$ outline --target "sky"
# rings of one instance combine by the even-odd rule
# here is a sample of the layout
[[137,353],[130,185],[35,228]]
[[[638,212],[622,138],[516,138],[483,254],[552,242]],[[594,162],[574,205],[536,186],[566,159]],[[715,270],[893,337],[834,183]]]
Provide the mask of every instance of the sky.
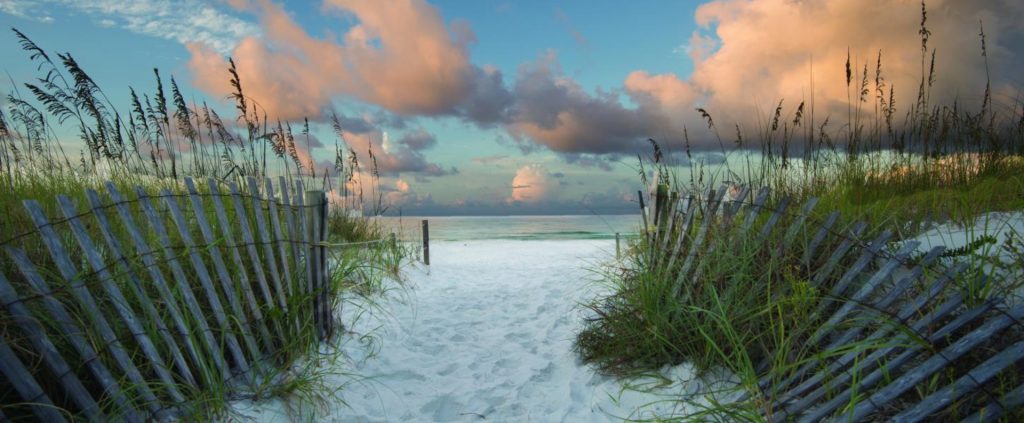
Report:
[[[379,192],[394,214],[420,215],[632,213],[637,209],[637,155],[650,156],[650,137],[672,153],[692,149],[692,159],[677,161],[684,166],[721,163],[723,146],[731,149],[737,133],[756,134],[780,102],[788,116],[802,103],[813,104],[812,121],[840,134],[847,119],[849,91],[845,68],[848,57],[857,74],[868,68],[872,80],[880,57],[883,78],[903,108],[915,98],[922,73],[921,2],[908,0],[520,1],[327,0],[319,1],[231,0],[0,0],[0,26],[17,28],[46,50],[71,53],[115,103],[127,110],[130,86],[147,93],[154,88],[153,67],[174,78],[190,100],[207,101],[225,117],[233,114],[227,59],[234,59],[246,93],[273,119],[311,123],[312,145],[301,153],[316,167],[331,167],[336,141],[354,150],[365,164],[372,148],[379,166]],[[987,58],[995,102],[1010,110],[1019,98],[1024,66],[1024,3],[1016,0],[928,1],[926,56],[935,50],[937,70],[932,102],[978,102],[984,92]],[[40,76],[12,33],[0,36],[0,62],[12,82],[26,82]],[[984,24],[987,57],[981,57],[980,24]],[[697,109],[707,110],[715,125],[711,129]],[[341,131],[335,131],[331,118],[337,118]]]

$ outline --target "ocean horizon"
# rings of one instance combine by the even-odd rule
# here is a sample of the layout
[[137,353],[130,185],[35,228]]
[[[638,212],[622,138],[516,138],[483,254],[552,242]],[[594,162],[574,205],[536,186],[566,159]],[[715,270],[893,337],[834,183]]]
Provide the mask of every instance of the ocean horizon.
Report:
[[638,233],[641,225],[640,213],[636,214],[590,215],[522,215],[500,216],[423,216],[377,217],[381,223],[408,239],[420,237],[422,220],[428,220],[430,240],[435,241],[494,240],[565,240],[614,239],[616,232],[625,235]]

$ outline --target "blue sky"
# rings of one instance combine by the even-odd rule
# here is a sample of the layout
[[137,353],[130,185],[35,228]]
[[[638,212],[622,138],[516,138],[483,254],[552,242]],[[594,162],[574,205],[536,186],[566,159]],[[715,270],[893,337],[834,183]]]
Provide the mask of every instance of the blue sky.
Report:
[[[440,1],[404,0],[395,2],[230,0],[132,1],[96,0],[0,0],[0,24],[21,30],[46,50],[71,53],[120,107],[127,108],[129,85],[144,93],[154,87],[152,67],[174,76],[189,98],[208,102],[229,117],[233,107],[225,98],[226,56],[234,57],[249,93],[271,113],[295,122],[309,116],[315,137],[325,145],[310,152],[314,164],[331,161],[335,139],[329,116],[341,117],[344,143],[360,152],[375,147],[382,163],[380,188],[394,210],[409,214],[622,213],[635,209],[636,153],[646,153],[646,137],[656,138],[674,152],[682,149],[684,126],[700,158],[716,163],[717,138],[707,130],[694,108],[707,107],[722,127],[757,131],[758,111],[771,110],[781,98],[790,113],[799,101],[814,101],[822,111],[846,110],[842,70],[848,48],[858,63],[869,63],[881,49],[886,52],[887,79],[899,90],[915,89],[919,59],[920,3],[909,1],[641,1]],[[959,2],[929,1],[933,45],[939,45],[940,93],[970,98],[984,65],[977,56],[976,21],[985,20],[997,94],[1010,98],[1018,93],[1012,70],[1019,69],[1024,6],[1004,1]],[[3,68],[15,82],[39,77],[12,34],[0,37]],[[899,91],[899,98],[911,98],[911,91]]]

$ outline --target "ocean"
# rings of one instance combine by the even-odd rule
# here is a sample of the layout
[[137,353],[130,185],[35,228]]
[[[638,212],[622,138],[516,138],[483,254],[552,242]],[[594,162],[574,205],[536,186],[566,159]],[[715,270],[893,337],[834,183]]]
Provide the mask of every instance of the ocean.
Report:
[[425,219],[429,221],[430,240],[450,241],[496,239],[503,240],[563,240],[586,239],[614,239],[616,232],[625,235],[637,233],[642,225],[639,213],[631,215],[581,215],[559,216],[476,216],[382,217],[381,222],[392,229],[401,228],[398,232],[403,233],[406,237],[419,236],[421,229],[421,221]]

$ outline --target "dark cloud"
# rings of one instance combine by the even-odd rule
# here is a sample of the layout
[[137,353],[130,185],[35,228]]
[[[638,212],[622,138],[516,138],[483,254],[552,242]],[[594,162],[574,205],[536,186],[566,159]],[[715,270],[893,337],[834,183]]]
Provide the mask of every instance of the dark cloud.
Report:
[[437,142],[436,137],[422,128],[419,128],[414,131],[405,133],[398,141],[398,143],[405,146],[414,151],[424,150],[434,146]]
[[489,66],[479,67],[473,66],[471,71],[472,75],[471,84],[472,88],[467,96],[457,108],[457,114],[464,119],[481,127],[488,127],[507,122],[509,109],[514,102],[512,94],[505,85],[501,71],[496,68]]
[[359,116],[349,116],[343,113],[334,112],[332,116],[332,124],[335,130],[357,134],[365,134],[378,129],[375,124],[371,121]]
[[[435,136],[422,128],[403,134],[396,143],[384,143],[384,129],[368,120],[335,114],[334,121],[338,124],[339,132],[348,148],[355,153],[364,170],[369,170],[375,163],[378,172],[391,176],[396,176],[402,173],[410,173],[429,176],[442,176],[459,174],[457,167],[445,167],[429,161],[422,151],[437,143]],[[369,157],[372,150],[373,158]]]

